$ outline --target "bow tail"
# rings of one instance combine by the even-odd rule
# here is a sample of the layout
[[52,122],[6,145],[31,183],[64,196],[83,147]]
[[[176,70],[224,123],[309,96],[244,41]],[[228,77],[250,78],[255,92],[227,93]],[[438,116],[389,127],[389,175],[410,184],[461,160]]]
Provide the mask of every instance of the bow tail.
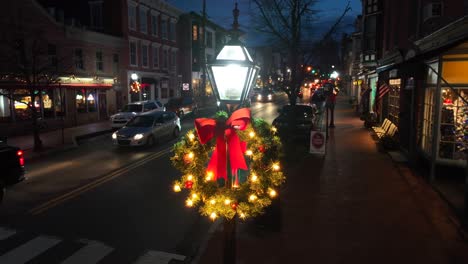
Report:
[[218,136],[216,139],[216,147],[213,152],[209,163],[206,171],[210,171],[214,173],[214,180],[218,180],[219,178],[223,178],[227,183],[227,174],[226,169],[227,171],[226,156],[226,144],[222,136]]
[[234,131],[229,138],[229,156],[232,173],[233,175],[237,175],[237,170],[240,169],[244,170],[248,170],[248,168],[246,162],[244,158],[245,146],[240,140],[236,133]]

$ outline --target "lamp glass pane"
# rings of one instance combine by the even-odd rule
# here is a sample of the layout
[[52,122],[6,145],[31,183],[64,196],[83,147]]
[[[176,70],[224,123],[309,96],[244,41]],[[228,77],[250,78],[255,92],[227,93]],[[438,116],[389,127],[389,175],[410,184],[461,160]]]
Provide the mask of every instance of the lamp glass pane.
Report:
[[249,61],[252,62],[253,62],[253,61],[246,47],[243,47],[247,56]]
[[244,54],[241,46],[237,46],[227,45],[223,47],[223,48],[218,55],[216,59],[219,60],[235,60],[242,61],[246,60],[246,58]]
[[244,67],[237,65],[229,65],[227,66],[212,66],[212,70],[214,77],[217,89],[219,94],[220,100],[240,100],[243,88],[247,77],[248,67]]

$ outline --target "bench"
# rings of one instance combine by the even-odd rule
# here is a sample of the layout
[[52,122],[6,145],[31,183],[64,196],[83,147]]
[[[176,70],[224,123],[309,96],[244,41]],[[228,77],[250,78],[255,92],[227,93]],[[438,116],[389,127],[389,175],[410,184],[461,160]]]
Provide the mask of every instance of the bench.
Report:
[[397,126],[390,121],[389,119],[385,118],[381,126],[376,126],[372,127],[373,130],[379,139],[385,136],[392,137],[396,134],[398,130]]

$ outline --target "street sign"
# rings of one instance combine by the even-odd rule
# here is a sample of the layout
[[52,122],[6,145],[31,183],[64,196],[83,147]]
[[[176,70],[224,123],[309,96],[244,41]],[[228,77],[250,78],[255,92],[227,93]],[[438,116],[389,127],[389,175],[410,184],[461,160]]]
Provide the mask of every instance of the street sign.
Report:
[[325,154],[325,150],[326,140],[324,132],[318,131],[311,131],[310,140],[310,148],[309,153],[321,154]]

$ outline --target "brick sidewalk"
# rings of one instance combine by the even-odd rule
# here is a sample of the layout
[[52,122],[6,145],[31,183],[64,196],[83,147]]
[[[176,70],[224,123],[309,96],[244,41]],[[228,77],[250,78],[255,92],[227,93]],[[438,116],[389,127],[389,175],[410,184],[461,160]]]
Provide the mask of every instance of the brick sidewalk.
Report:
[[[237,232],[237,264],[260,263],[398,263],[468,263],[468,247],[465,239],[461,234],[456,218],[447,206],[428,184],[412,174],[405,164],[395,162],[385,153],[379,151],[369,131],[365,129],[344,96],[340,95],[335,113],[335,128],[330,130],[330,136],[325,157],[307,154],[307,146],[287,146],[287,157],[282,165],[288,179],[281,193],[281,199],[277,206],[271,208],[265,217],[247,222],[239,222]],[[198,263],[222,263],[223,243],[222,230],[218,230],[209,240],[205,251],[199,256]]]

